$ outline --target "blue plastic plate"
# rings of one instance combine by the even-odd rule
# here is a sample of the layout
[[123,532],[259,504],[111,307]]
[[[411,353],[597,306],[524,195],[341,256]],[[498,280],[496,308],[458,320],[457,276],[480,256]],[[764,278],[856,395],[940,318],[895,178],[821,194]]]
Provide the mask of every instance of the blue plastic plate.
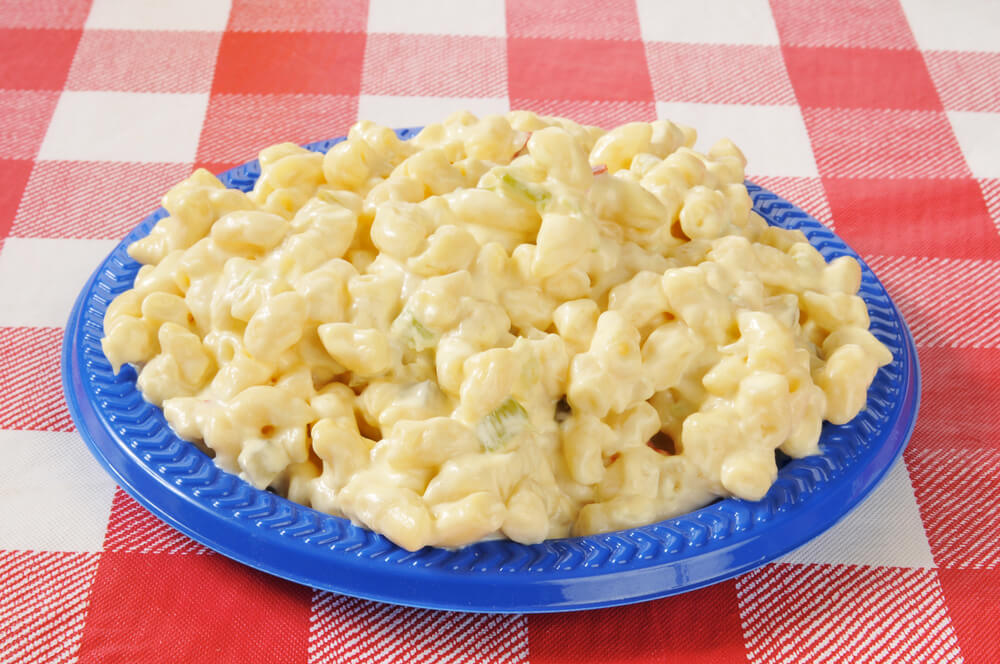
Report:
[[[100,347],[103,316],[112,297],[131,287],[139,265],[126,255],[126,246],[147,233],[166,212],[160,208],[132,231],[91,276],[79,296],[67,325],[62,356],[64,391],[76,427],[97,459],[130,495],[170,525],[212,549],[248,565],[292,581],[348,595],[418,607],[487,612],[545,612],[586,609],[639,602],[688,591],[739,575],[789,552],[832,526],[872,490],[904,447],[912,431],[918,407],[919,375],[915,348],[907,327],[881,284],[864,263],[861,293],[870,308],[873,333],[893,351],[894,361],[879,371],[869,393],[868,408],[847,426],[824,425],[819,455],[785,463],[768,495],[759,502],[725,499],[690,514],[644,527],[588,537],[551,540],[531,547],[507,541],[489,541],[457,550],[427,548],[411,553],[366,529],[262,491],[217,468],[206,455],[171,432],[160,410],[144,400],[135,385],[136,375],[130,366],[115,376]],[[828,261],[842,255],[858,256],[835,235],[797,207],[758,186],[747,183],[756,210],[773,225],[801,230]],[[255,160],[219,176],[226,185],[249,191],[260,173]],[[323,152],[342,138],[306,146]],[[417,130],[400,130],[400,137],[410,138]]]

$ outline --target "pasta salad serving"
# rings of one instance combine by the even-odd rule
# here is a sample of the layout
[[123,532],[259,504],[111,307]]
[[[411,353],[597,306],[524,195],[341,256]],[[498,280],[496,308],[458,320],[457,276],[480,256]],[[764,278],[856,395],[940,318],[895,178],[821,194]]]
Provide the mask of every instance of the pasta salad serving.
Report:
[[352,519],[411,551],[426,546],[456,547],[501,536],[524,544],[644,525],[690,511],[723,496],[760,500],[777,477],[776,449],[796,458],[817,453],[822,422],[847,423],[865,407],[868,387],[892,353],[870,333],[859,264],[848,256],[827,263],[801,233],[769,226],[753,210],[744,182],[745,156],[725,138],[704,154],[694,151],[695,130],[665,121],[626,124],[609,131],[517,110],[483,118],[460,112],[404,141],[388,128],[362,121],[324,155],[286,142],[260,152],[260,176],[250,193],[228,188],[202,169],[164,195],[165,218],[127,250],[142,265],[132,288],[115,298],[106,311],[102,346],[116,373],[127,363],[137,368],[137,386],[179,436],[202,447],[222,469],[317,510]]

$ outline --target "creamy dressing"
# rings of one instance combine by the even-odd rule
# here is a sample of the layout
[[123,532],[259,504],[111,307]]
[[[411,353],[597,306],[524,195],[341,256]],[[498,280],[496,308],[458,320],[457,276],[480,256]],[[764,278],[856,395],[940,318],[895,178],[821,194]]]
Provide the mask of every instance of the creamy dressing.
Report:
[[725,139],[704,155],[692,151],[694,131],[665,121],[627,124],[610,132],[522,112],[479,119],[460,113],[402,143],[390,130],[363,122],[324,156],[284,143],[261,152],[261,176],[249,195],[227,189],[201,169],[163,198],[169,215],[129,251],[143,266],[133,289],[116,298],[106,314],[103,347],[116,369],[128,362],[139,368],[139,387],[181,437],[203,444],[222,468],[319,510],[352,518],[412,550],[428,545],[453,547],[500,536],[526,543],[642,525],[688,511],[723,495],[760,499],[774,481],[776,448],[796,457],[816,453],[822,419],[845,423],[864,407],[868,384],[892,355],[868,331],[867,308],[857,295],[861,269],[848,257],[827,264],[800,233],[771,228],[752,212],[743,180],[744,156]]

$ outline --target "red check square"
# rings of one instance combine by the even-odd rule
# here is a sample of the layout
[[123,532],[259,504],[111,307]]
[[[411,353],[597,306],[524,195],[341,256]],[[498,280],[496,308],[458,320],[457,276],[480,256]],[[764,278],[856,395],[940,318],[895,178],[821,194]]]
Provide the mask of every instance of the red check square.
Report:
[[981,569],[995,569],[1000,567],[1000,540],[996,535],[995,515],[1000,508],[1000,485],[995,481],[1000,475],[1000,450],[996,446],[973,448],[962,446],[955,440],[945,448],[924,451],[915,447],[906,449],[905,456],[928,539],[936,564],[942,568]]
[[374,95],[452,97],[503,97],[507,95],[506,41],[501,38],[477,36],[380,34],[369,34],[367,41],[362,89],[363,94]]
[[971,173],[959,146],[947,117],[941,112],[862,109],[805,108],[802,112],[810,137],[820,175],[825,177],[886,178],[927,178],[970,177]]
[[212,551],[168,525],[139,504],[121,489],[117,487],[113,500],[104,545],[104,551],[147,553],[192,554],[204,554],[215,555]]
[[511,98],[511,109],[532,111],[541,115],[565,117],[584,125],[592,125],[610,129],[625,123],[638,121],[651,122],[657,119],[654,102],[577,101],[526,99]]
[[991,664],[1000,661],[1000,633],[995,620],[988,617],[1000,615],[1000,569],[965,569],[961,570],[939,569],[938,574],[947,603],[948,611],[964,660],[968,664]]
[[1000,451],[1000,439],[996,436],[1000,428],[1000,348],[960,348],[940,346],[919,348],[922,382],[920,412],[909,447],[914,452],[948,452],[955,449],[973,450],[986,449]]
[[32,160],[0,159],[0,183],[4,183],[0,190],[0,239],[6,237],[10,231],[17,209],[32,169]]
[[834,222],[822,181],[818,178],[808,177],[774,176],[762,176],[754,175],[751,179],[753,183],[758,184],[794,204],[828,227],[834,229]]
[[445,662],[485,664],[514,664],[526,662],[528,658],[526,619],[518,615],[461,613],[403,607],[318,591],[314,596],[310,628],[309,661],[320,663],[368,662],[382,664],[436,664]]
[[662,42],[650,42],[645,46],[656,100],[682,102],[779,105],[797,103],[786,71],[780,48],[776,46],[666,43]]
[[940,51],[926,51],[924,55],[928,69],[946,110],[989,112],[1000,112],[1000,53]]
[[0,90],[0,159],[33,159],[37,154],[44,137],[60,94],[54,91]]
[[[82,161],[40,161],[35,164],[13,225],[12,234],[19,237],[116,239],[122,237],[157,207],[163,194],[192,171],[189,164],[173,164]],[[58,198],[52,195],[52,191],[60,191]]]
[[114,662],[192,662],[209,660],[222,663],[304,662],[307,657],[311,590],[267,575],[219,555],[183,555],[104,551],[90,599],[90,608],[80,644],[79,664]]
[[12,327],[0,327],[0,383],[3,387],[4,395],[0,402],[0,429],[62,431],[73,431],[73,425],[62,396],[60,361],[62,330],[58,328]]
[[521,99],[546,99],[576,101],[631,101],[648,102],[654,100],[643,42],[637,41],[508,38],[509,83],[510,97]]
[[245,159],[242,161],[218,161],[202,160],[198,159],[194,165],[194,169],[203,168],[218,176],[225,172],[242,164],[250,159]]
[[801,565],[775,564],[758,569],[736,579],[750,663],[759,664],[778,662],[877,662],[898,660],[900,643],[904,643],[908,661],[946,662],[960,657],[935,570],[841,565]]
[[280,11],[275,11],[275,4],[270,0],[234,0],[230,11],[228,29],[236,31],[252,31],[271,32],[280,31],[303,32],[364,32],[367,24],[368,0],[286,0],[282,2]]
[[69,90],[89,90],[180,93],[208,92],[211,88],[213,71],[220,39],[219,34],[209,32],[102,30],[87,30],[80,41],[66,85]]
[[916,50],[902,50],[822,47],[784,47],[785,64],[800,104],[806,107],[866,108],[885,109],[891,108],[936,110],[942,107],[920,52]]
[[903,314],[918,347],[989,348],[1000,348],[1000,289],[996,288],[1000,281],[1000,261],[866,255],[865,260],[886,287]]
[[635,605],[573,613],[535,615],[529,616],[530,656],[532,664],[642,663],[719,664],[746,662],[747,655],[745,650],[735,583],[727,581],[706,588],[656,601]]
[[0,587],[0,650],[5,662],[69,662],[74,660],[87,612],[87,601],[98,564],[99,555],[90,553],[39,552],[27,551],[0,551],[0,577],[4,580]]
[[[823,181],[839,234],[860,253],[876,253],[889,250],[895,255],[952,257],[957,258],[992,258],[1000,256],[1000,235],[991,220],[978,183],[972,178],[924,179],[827,178]],[[891,244],[887,250],[886,242],[890,236]]]
[[56,2],[40,2],[33,0],[0,0],[0,27],[37,28],[82,28],[90,10],[91,0],[60,0]]
[[624,0],[558,0],[542,3],[531,0],[508,0],[506,4],[507,18],[507,35],[514,37],[535,37],[548,38],[640,40],[639,21],[635,3]]
[[361,69],[365,45],[365,34],[341,33],[271,32],[265,33],[225,32],[223,36],[216,65],[213,92],[217,94],[359,94]]
[[782,43],[787,45],[888,48],[904,49],[917,47],[907,19],[898,0],[771,0],[771,9]]
[[328,95],[213,95],[210,100],[200,140],[197,158],[199,162],[220,162],[225,165],[240,164],[255,158],[260,150],[274,144],[288,141],[300,144],[344,135],[357,118],[357,97]]
[[64,85],[82,30],[0,28],[0,89],[60,90]]
[[996,228],[998,233],[1000,233],[1000,180],[996,179],[980,179],[978,181],[993,223]]

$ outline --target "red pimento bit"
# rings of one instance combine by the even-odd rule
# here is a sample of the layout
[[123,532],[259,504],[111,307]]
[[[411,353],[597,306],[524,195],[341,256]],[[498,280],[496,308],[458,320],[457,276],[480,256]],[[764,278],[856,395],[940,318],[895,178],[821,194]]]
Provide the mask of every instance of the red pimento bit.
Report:
[[601,164],[592,167],[592,172],[594,176],[600,175],[608,172],[607,164]]
[[647,441],[646,445],[653,450],[658,453],[664,456],[668,456],[670,455],[668,451],[660,448],[656,446],[652,440]]
[[656,434],[646,443],[648,447],[665,456],[670,456],[676,454],[676,445],[673,439],[666,433],[661,431]]
[[530,139],[532,132],[525,132],[524,142],[521,145],[515,152],[511,159],[511,160],[526,153],[527,144]]

